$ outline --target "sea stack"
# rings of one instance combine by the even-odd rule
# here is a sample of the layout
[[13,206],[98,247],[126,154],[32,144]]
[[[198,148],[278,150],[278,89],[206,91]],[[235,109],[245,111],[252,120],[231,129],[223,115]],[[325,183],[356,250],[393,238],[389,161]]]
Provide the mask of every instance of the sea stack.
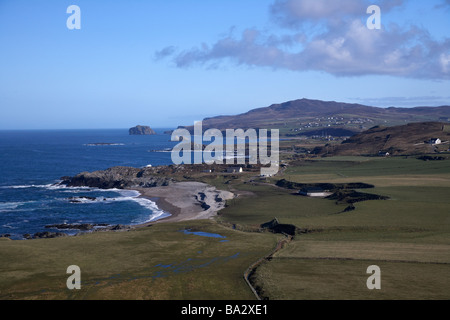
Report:
[[156,135],[156,132],[148,126],[143,126],[139,125],[135,127],[129,129],[129,134],[132,135]]

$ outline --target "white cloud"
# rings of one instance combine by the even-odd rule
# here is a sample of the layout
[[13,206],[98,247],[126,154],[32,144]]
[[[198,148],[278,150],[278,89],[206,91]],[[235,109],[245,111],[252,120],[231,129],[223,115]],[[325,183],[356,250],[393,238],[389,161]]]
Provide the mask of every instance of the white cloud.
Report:
[[281,25],[291,27],[301,25],[306,20],[313,20],[332,19],[334,18],[341,19],[350,15],[354,15],[358,13],[365,12],[367,6],[363,6],[365,1],[355,0],[336,1],[322,0],[276,0],[270,9],[273,18]]
[[446,54],[442,53],[440,57],[440,62],[442,67],[442,71],[447,74],[448,73],[450,72],[450,54]]
[[406,107],[429,106],[442,106],[447,105],[450,98],[450,96],[415,96],[411,97],[399,96],[397,97],[368,98],[347,98],[350,100],[357,101],[357,103],[361,103],[366,105],[386,107],[394,106],[399,107]]
[[441,4],[436,5],[436,8],[441,9],[439,8],[450,7],[450,0],[442,0]]
[[[337,76],[355,76],[373,74],[398,76],[415,78],[450,79],[450,37],[440,41],[434,40],[426,30],[413,26],[404,29],[393,23],[379,30],[368,30],[364,18],[369,18],[365,11],[370,4],[367,0],[347,0],[343,1],[327,0],[277,0],[272,4],[270,12],[277,23],[287,29],[285,34],[276,34],[264,33],[256,29],[244,29],[239,39],[229,34],[212,45],[205,45],[173,55],[177,67],[189,67],[193,65],[216,65],[224,60],[229,60],[241,65],[257,66],[298,71],[324,71]],[[403,4],[403,0],[378,1],[384,13]],[[302,31],[302,24],[315,22],[318,31],[312,35]]]
[[173,46],[169,46],[164,48],[163,49],[158,51],[154,53],[154,58],[155,60],[159,60],[169,56],[173,54],[176,50],[177,49]]

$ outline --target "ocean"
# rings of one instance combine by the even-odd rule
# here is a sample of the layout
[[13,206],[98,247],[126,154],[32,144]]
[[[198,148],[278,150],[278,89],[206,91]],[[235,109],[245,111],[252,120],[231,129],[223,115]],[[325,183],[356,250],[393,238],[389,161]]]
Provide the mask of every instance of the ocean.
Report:
[[130,136],[127,129],[109,129],[107,130],[44,130],[22,131],[0,131],[0,234],[7,234],[14,240],[24,239],[24,234],[33,234],[39,232],[64,232],[70,234],[78,233],[78,230],[62,230],[47,228],[45,226],[65,223],[70,224],[85,224],[134,225],[162,218],[169,214],[159,209],[153,201],[139,197],[139,192],[128,190],[103,190],[91,188],[69,188],[56,185],[62,176],[72,176],[85,171],[103,170],[115,166],[143,167],[148,166],[168,165],[172,163],[170,149],[178,143],[170,141],[171,136],[163,133],[166,129],[155,129],[158,135],[146,136]]

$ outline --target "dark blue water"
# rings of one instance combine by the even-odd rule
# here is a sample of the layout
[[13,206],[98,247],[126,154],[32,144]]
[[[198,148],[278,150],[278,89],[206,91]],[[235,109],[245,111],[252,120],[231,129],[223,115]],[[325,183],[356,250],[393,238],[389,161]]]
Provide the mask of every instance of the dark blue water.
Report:
[[201,231],[196,231],[186,230],[181,231],[185,234],[190,235],[194,235],[206,237],[216,238],[225,239],[226,237],[219,234],[210,233]]
[[[172,164],[171,153],[167,151],[177,143],[170,141],[170,136],[162,134],[165,129],[157,130],[158,135],[150,136],[130,136],[127,129],[115,130],[77,130],[45,131],[0,131],[0,234],[10,234],[12,239],[22,239],[25,233],[31,234],[44,231],[61,231],[44,228],[46,225],[63,223],[126,224],[136,224],[160,218],[165,215],[152,201],[140,198],[138,192],[122,190],[103,190],[84,188],[64,188],[53,185],[64,176],[72,176],[84,171],[102,170],[115,166],[143,167],[149,165],[155,166]],[[74,196],[82,201],[74,203],[69,200]],[[95,197],[95,200],[79,198],[84,196]]]

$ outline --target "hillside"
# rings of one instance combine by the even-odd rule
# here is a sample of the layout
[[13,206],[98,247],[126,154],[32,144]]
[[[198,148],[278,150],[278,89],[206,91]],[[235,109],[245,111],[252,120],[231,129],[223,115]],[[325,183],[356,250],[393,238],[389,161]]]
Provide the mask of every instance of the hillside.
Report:
[[[406,125],[389,127],[377,126],[356,135],[344,141],[338,145],[327,145],[323,147],[316,148],[315,153],[323,155],[384,155],[388,153],[391,155],[400,155],[432,153],[449,149],[448,141],[450,140],[450,124],[435,122],[423,122],[421,123],[411,123]],[[442,140],[441,144],[428,143],[432,139],[438,139]]]
[[[282,135],[298,136],[303,135],[312,135],[319,130],[325,128],[330,129],[349,130],[353,132],[361,132],[376,125],[384,125],[388,126],[397,125],[413,122],[436,121],[447,121],[450,117],[450,106],[432,107],[398,108],[393,107],[383,108],[339,102],[304,99],[300,99],[279,104],[274,104],[268,107],[254,109],[242,114],[230,116],[220,116],[203,119],[203,129],[214,128],[222,130],[228,129],[267,128],[279,128]],[[193,126],[185,126],[188,130],[193,130]]]

